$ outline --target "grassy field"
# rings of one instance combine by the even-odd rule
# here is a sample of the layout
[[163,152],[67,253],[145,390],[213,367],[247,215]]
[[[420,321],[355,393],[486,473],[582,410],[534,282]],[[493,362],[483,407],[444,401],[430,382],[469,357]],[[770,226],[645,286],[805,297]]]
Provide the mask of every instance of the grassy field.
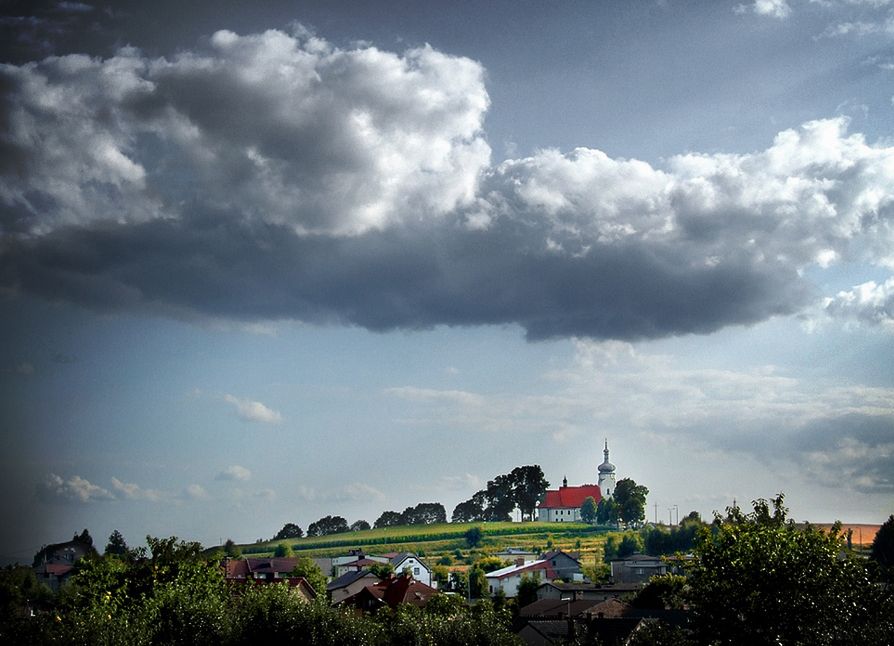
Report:
[[241,546],[243,554],[247,556],[270,556],[278,544],[284,542],[289,545],[296,556],[326,557],[345,553],[350,549],[361,548],[371,553],[402,552],[414,552],[432,562],[445,555],[455,557],[457,550],[467,556],[470,551],[464,536],[471,527],[481,528],[483,538],[476,551],[480,553],[494,553],[511,546],[539,551],[553,548],[582,552],[585,562],[591,563],[600,556],[607,531],[582,523],[505,523],[449,523],[430,525],[392,527],[324,536],[249,544]]

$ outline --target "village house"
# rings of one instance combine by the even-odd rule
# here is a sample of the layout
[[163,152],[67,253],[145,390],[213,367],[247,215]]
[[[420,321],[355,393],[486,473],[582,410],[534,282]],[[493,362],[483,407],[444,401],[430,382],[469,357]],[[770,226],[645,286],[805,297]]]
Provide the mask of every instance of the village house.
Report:
[[413,553],[407,552],[378,555],[367,554],[360,550],[353,550],[347,555],[332,558],[335,579],[339,579],[347,573],[368,570],[375,565],[386,564],[391,566],[395,574],[400,574],[407,571],[417,580],[427,585],[432,585],[431,569]]
[[607,600],[620,598],[642,589],[642,584],[636,583],[624,583],[604,584],[581,582],[573,582],[569,583],[558,581],[546,581],[537,590],[537,599],[557,599],[587,600],[595,603]]
[[616,583],[647,583],[652,576],[667,574],[669,570],[669,564],[659,557],[636,553],[624,558],[612,559],[610,563],[612,581]]
[[35,555],[32,568],[38,580],[46,585],[55,592],[70,578],[74,571],[74,566],[76,562],[88,555],[98,554],[92,544],[92,540],[86,530],[80,535],[75,535],[72,540],[56,544],[50,544],[45,546]]
[[333,605],[340,603],[345,599],[355,594],[365,587],[369,585],[377,583],[380,578],[368,570],[361,570],[347,572],[343,575],[332,581],[327,586],[327,591],[330,595],[331,601]]
[[343,599],[339,605],[352,606],[362,611],[373,613],[386,606],[393,609],[402,604],[410,604],[419,607],[424,607],[432,597],[440,594],[438,590],[421,582],[406,574],[394,577],[389,577],[381,581],[366,586],[354,594]]
[[516,564],[487,573],[485,577],[488,583],[489,594],[494,595],[502,592],[507,597],[516,597],[518,593],[518,588],[524,576],[533,577],[542,581],[582,579],[580,564],[573,556],[561,551],[552,551],[542,555],[541,559],[527,563],[520,559]]

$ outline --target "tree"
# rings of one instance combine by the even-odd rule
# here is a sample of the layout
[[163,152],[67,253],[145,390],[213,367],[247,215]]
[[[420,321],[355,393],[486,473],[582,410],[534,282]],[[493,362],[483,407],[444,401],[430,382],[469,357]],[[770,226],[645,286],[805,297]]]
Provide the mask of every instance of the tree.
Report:
[[474,526],[465,532],[464,537],[469,548],[477,547],[481,543],[483,535],[481,528],[477,526]]
[[597,524],[602,525],[617,524],[618,520],[618,508],[613,499],[608,499],[602,498],[597,505],[596,522]]
[[894,515],[890,515],[887,521],[880,527],[873,540],[871,547],[871,557],[880,567],[884,575],[888,581],[894,580]]
[[174,536],[166,538],[159,538],[147,536],[146,540],[151,554],[151,562],[155,565],[168,566],[198,560],[199,556],[202,551],[202,545],[198,542],[181,540]]
[[241,548],[237,545],[235,543],[232,539],[228,538],[224,545],[224,552],[225,556],[232,558],[239,558],[242,554]]
[[628,525],[641,522],[645,517],[645,504],[649,489],[642,485],[637,485],[631,478],[623,478],[616,483],[613,499],[618,508],[618,518],[624,523]]
[[293,551],[291,547],[288,543],[282,542],[275,547],[274,553],[274,557],[281,558],[287,558],[293,556]]
[[402,517],[400,513],[393,511],[384,511],[374,523],[374,528],[381,528],[401,525]]
[[272,540],[283,540],[300,538],[305,534],[301,527],[294,523],[289,522],[284,525],[282,529],[278,531]]
[[534,602],[537,600],[537,591],[541,584],[539,577],[539,573],[535,572],[533,575],[523,574],[519,583],[517,590],[517,604],[520,609]]
[[451,522],[459,523],[484,521],[484,492],[478,491],[471,499],[457,504],[452,513]]
[[350,531],[354,532],[359,531],[363,531],[371,529],[370,525],[367,521],[363,520],[358,520],[350,525]]
[[130,554],[128,547],[122,534],[116,529],[110,534],[108,543],[105,548],[104,553],[107,555],[112,555],[120,557],[126,557]]
[[320,597],[325,597],[327,584],[327,579],[318,565],[310,557],[299,557],[293,569],[290,573],[291,576],[302,577],[306,580]]
[[489,596],[489,590],[485,571],[476,564],[471,567],[469,571],[469,593],[471,598],[481,598]]
[[513,493],[513,486],[512,479],[507,475],[500,475],[487,483],[487,488],[482,492],[483,496],[486,501],[486,507],[484,511],[484,520],[491,522],[502,522],[511,521],[511,513],[516,505]]
[[866,643],[884,643],[894,637],[894,625],[891,618],[891,592],[875,585],[869,576],[865,561],[847,549],[846,540],[838,523],[828,532],[809,526],[801,528],[786,519],[787,512],[781,493],[770,502],[762,499],[753,502],[754,511],[745,515],[738,507],[728,508],[726,518],[716,514],[712,527],[701,529],[695,553],[696,559],[690,575],[688,600],[694,614],[697,636],[710,643],[797,644]]
[[594,523],[596,521],[597,513],[597,505],[593,496],[588,496],[584,501],[581,506],[580,514],[583,521],[590,524]]
[[441,503],[420,503],[413,507],[407,507],[401,515],[401,525],[417,525],[441,523],[446,523],[446,511]]
[[509,474],[512,496],[514,502],[521,512],[521,520],[533,520],[534,510],[538,502],[543,496],[549,486],[549,482],[545,478],[540,465],[529,465],[514,468]]
[[376,563],[369,567],[369,571],[379,578],[384,579],[394,574],[394,566],[390,563]]
[[307,535],[310,537],[315,537],[347,532],[349,529],[346,519],[339,516],[328,516],[328,515],[308,525]]

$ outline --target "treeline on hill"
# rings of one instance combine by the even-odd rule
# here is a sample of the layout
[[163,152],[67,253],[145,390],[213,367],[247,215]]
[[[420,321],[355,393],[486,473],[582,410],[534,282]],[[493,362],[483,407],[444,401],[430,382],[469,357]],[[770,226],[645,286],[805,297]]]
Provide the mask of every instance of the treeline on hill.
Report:
[[[522,511],[522,520],[532,520],[535,507],[549,486],[539,465],[515,467],[509,474],[499,475],[487,483],[486,489],[477,492],[471,499],[457,505],[452,514],[451,522],[502,521],[511,521],[511,512],[516,506]],[[373,524],[374,528],[447,523],[446,509],[439,502],[420,502],[416,506],[408,507],[402,512],[388,510],[383,512]],[[308,525],[307,537],[317,537],[346,532],[372,529],[366,520],[359,520],[350,525],[344,517],[328,515]],[[295,523],[289,522],[272,539],[283,540],[301,538],[305,535],[303,529]]]
[[503,522],[511,520],[511,513],[517,506],[521,512],[522,521],[533,520],[534,510],[538,502],[543,496],[549,486],[539,465],[528,465],[514,468],[509,474],[498,475],[492,480],[488,481],[486,488],[475,493],[469,500],[459,503],[453,510],[451,522]]

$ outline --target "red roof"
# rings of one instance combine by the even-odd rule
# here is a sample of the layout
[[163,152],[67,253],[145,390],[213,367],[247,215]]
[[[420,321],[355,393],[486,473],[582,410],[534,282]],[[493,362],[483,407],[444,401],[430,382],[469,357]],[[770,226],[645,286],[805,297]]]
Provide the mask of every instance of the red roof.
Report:
[[380,605],[387,605],[392,608],[396,608],[400,604],[411,604],[421,607],[425,606],[430,598],[439,594],[438,590],[415,580],[410,576],[400,575],[402,576],[389,578],[367,586],[343,601],[369,611]]
[[593,497],[597,505],[602,498],[601,492],[598,485],[581,485],[583,486],[562,487],[557,490],[548,490],[544,500],[539,507],[544,508],[580,508],[587,497]]

